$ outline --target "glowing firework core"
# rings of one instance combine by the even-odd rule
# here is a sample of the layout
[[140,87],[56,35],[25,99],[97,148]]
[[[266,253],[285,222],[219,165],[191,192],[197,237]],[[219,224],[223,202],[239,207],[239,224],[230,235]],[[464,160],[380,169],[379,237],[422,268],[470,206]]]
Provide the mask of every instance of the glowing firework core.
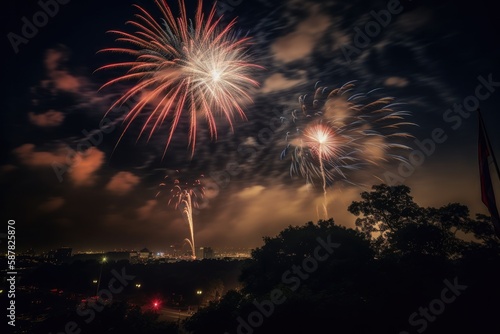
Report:
[[221,73],[215,70],[213,70],[212,73],[212,77],[214,82],[216,82],[220,80],[221,78]]
[[307,128],[304,133],[305,143],[316,156],[320,159],[327,159],[335,155],[335,151],[336,145],[335,135],[332,129],[321,124],[318,124]]

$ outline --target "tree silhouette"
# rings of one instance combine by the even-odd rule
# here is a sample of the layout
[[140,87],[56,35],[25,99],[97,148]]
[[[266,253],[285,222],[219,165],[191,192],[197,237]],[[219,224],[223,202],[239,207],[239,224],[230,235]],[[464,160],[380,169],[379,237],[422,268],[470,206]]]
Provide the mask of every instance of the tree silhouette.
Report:
[[[274,237],[264,237],[264,245],[252,252],[252,259],[243,267],[240,279],[242,286],[241,291],[231,291],[217,302],[213,302],[185,322],[185,328],[194,334],[209,333],[308,333],[323,331],[346,334],[422,332],[422,329],[409,322],[409,317],[415,312],[441,298],[445,279],[456,280],[470,287],[450,305],[446,305],[446,312],[426,322],[426,334],[448,332],[467,333],[472,332],[483,333],[496,332],[498,326],[495,320],[499,306],[488,307],[487,299],[496,300],[500,299],[500,290],[497,283],[500,278],[500,248],[489,217],[479,215],[474,219],[470,218],[468,207],[454,202],[439,208],[424,208],[414,203],[409,187],[377,185],[369,192],[363,192],[361,201],[352,203],[348,210],[357,216],[356,230],[338,226],[331,220],[294,227],[290,226]],[[326,260],[298,280],[293,287],[284,278],[291,268],[303,266],[304,260],[314,256],[319,241],[328,239],[340,245]],[[267,304],[267,314],[258,306],[271,300],[273,291],[282,291],[284,298],[281,304]],[[257,321],[259,313],[263,321]]]
[[[470,247],[476,247],[481,243],[488,243],[489,247],[499,243],[494,236],[492,223],[486,216],[480,216],[476,221],[470,218],[468,208],[458,203],[451,203],[440,208],[423,208],[416,204],[410,194],[410,188],[404,185],[396,186],[389,186],[383,184],[372,187],[373,191],[361,193],[362,201],[354,201],[347,210],[357,216],[356,223],[357,228],[371,238],[374,249],[380,254],[399,254],[403,255],[413,253],[424,254],[457,258]],[[465,236],[472,231],[474,235]]]
[[[243,292],[255,294],[262,294],[267,292],[282,281],[283,273],[288,270],[294,265],[300,264],[305,258],[314,256],[314,251],[319,244],[317,239],[330,240],[342,245],[332,254],[330,263],[338,265],[348,262],[366,262],[373,258],[373,253],[368,240],[364,235],[351,229],[335,225],[334,220],[330,219],[325,221],[320,220],[317,224],[310,222],[303,226],[297,227],[290,226],[281,232],[275,237],[264,237],[265,244],[252,252],[253,261],[243,268],[240,279],[244,286]],[[329,270],[335,271],[337,269],[321,266],[321,271],[325,273]]]
[[357,216],[363,215],[354,222],[359,229],[369,237],[373,239],[373,245],[379,252],[388,247],[387,243],[388,235],[395,232],[406,224],[418,221],[422,217],[421,209],[413,200],[410,194],[410,188],[406,186],[399,186],[393,187],[382,184],[371,187],[374,191],[361,193],[362,201],[354,202],[348,207],[348,211]]
[[[255,309],[255,302],[271,299],[271,291],[277,289],[282,292],[286,299],[285,304],[274,307],[273,316],[266,320],[265,324],[254,329],[255,333],[262,332],[272,332],[303,333],[311,328],[319,330],[326,325],[325,319],[332,320],[327,315],[333,307],[339,312],[333,318],[353,318],[352,312],[363,295],[370,295],[369,288],[366,284],[366,277],[370,277],[374,252],[371,248],[369,240],[362,233],[337,225],[331,220],[320,221],[316,224],[311,222],[299,227],[290,226],[274,237],[264,237],[265,245],[252,252],[252,260],[243,268],[240,280],[243,286],[242,291],[229,293],[218,303],[214,302],[196,314],[185,323],[185,327],[193,333],[235,333],[239,324],[236,318],[246,319]],[[321,255],[328,257],[325,261],[318,264],[316,269],[307,273],[302,267],[305,258],[315,258],[315,251],[319,246],[321,250]],[[319,240],[339,244],[331,255],[326,251]],[[315,319],[314,324],[304,327],[300,320],[304,318]],[[283,279],[285,272],[288,278],[294,277],[293,283]],[[301,268],[301,274],[295,274],[294,268]],[[351,299],[353,295],[358,295],[356,302]],[[283,326],[284,319],[288,319],[288,324]],[[294,318],[297,322],[289,322]]]

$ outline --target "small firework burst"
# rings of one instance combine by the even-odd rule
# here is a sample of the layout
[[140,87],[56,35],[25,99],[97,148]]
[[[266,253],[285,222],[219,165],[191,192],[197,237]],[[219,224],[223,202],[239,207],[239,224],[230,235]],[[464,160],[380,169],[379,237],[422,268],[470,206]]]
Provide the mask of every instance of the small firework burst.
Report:
[[286,147],[281,154],[282,159],[289,156],[291,161],[290,170],[291,175],[297,174],[305,178],[306,182],[313,184],[320,180],[322,184],[325,197],[325,214],[326,212],[326,188],[335,181],[343,180],[352,184],[351,177],[352,172],[372,166],[379,166],[392,160],[406,161],[398,152],[411,148],[397,141],[413,137],[401,128],[415,124],[404,120],[411,112],[399,110],[401,103],[395,103],[395,99],[391,97],[373,98],[374,90],[368,93],[354,93],[354,82],[349,82],[339,88],[331,90],[325,87],[317,87],[311,96],[305,95],[299,97],[300,110],[293,110],[288,118],[291,127],[286,134]]

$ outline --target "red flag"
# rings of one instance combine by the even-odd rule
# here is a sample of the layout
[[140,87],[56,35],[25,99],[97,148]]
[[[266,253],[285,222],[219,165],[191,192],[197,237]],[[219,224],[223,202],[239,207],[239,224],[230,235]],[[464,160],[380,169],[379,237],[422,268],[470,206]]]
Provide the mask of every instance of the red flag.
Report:
[[478,152],[480,174],[482,202],[485,204],[489,211],[497,236],[500,238],[500,217],[498,209],[496,205],[496,200],[489,166],[490,164],[490,160],[493,160],[495,164],[494,157],[485,129],[483,120],[481,114],[479,114],[479,129]]

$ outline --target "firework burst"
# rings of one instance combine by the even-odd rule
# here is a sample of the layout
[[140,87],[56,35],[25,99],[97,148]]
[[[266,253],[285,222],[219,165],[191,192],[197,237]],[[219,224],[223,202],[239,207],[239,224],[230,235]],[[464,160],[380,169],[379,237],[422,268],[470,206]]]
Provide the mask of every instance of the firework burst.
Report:
[[253,101],[247,93],[251,87],[259,84],[250,77],[253,70],[260,67],[251,63],[247,51],[249,44],[249,38],[239,38],[233,31],[236,21],[234,20],[224,27],[221,23],[221,18],[216,18],[216,10],[215,3],[207,17],[203,12],[203,2],[199,0],[194,20],[188,19],[184,2],[179,0],[180,16],[176,18],[165,0],[154,0],[164,17],[159,21],[155,20],[151,14],[140,6],[135,5],[138,11],[134,20],[126,22],[137,30],[134,34],[116,30],[109,31],[117,36],[116,41],[127,45],[122,47],[104,49],[103,52],[118,53],[130,56],[133,60],[109,64],[98,69],[125,70],[124,74],[104,84],[102,88],[130,80],[136,84],[129,89],[113,104],[108,112],[128,101],[134,104],[125,117],[126,126],[123,135],[135,119],[144,114],[146,118],[139,137],[149,131],[148,141],[163,123],[168,120],[170,127],[165,147],[166,152],[179,123],[185,116],[190,125],[188,142],[193,156],[196,143],[198,123],[200,119],[207,122],[212,139],[216,139],[218,118],[226,119],[232,129],[235,116],[246,119],[241,105]]
[[190,233],[190,238],[186,238],[185,240],[189,245],[191,249],[193,259],[196,259],[194,230],[193,211],[194,208],[198,208],[198,202],[204,195],[204,188],[199,178],[192,182],[181,180],[178,176],[173,178],[167,175],[164,179],[164,182],[160,183],[160,190],[155,197],[159,197],[164,190],[168,190],[168,200],[167,205],[171,205],[180,210],[189,227]]
[[281,154],[282,160],[289,155],[291,160],[290,171],[291,175],[297,174],[305,178],[307,183],[314,184],[319,181],[322,183],[324,199],[323,207],[326,217],[327,213],[326,205],[327,187],[335,181],[342,180],[351,183],[351,173],[369,166],[379,166],[392,160],[407,161],[397,152],[410,149],[408,146],[398,143],[399,139],[412,138],[410,134],[400,130],[406,126],[416,125],[403,119],[411,114],[407,111],[398,110],[402,104],[394,102],[394,98],[390,97],[376,98],[371,97],[375,90],[368,93],[354,93],[354,82],[349,82],[339,88],[331,90],[324,87],[317,87],[311,96],[304,95],[299,97],[300,110],[294,110],[290,113],[290,117],[281,119],[292,126],[286,134],[286,147]]

